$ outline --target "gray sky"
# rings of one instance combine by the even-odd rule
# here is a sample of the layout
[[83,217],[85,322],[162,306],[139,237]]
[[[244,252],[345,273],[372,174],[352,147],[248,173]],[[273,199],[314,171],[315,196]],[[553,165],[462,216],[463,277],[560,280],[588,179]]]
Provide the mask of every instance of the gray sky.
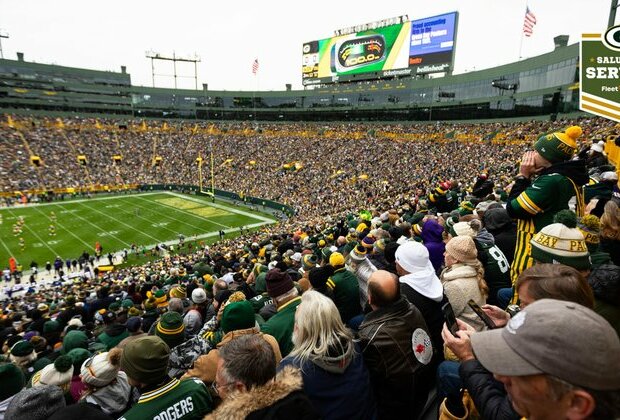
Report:
[[[375,0],[339,1],[315,0],[311,2],[265,0],[261,1],[133,0],[80,1],[76,0],[0,0],[0,29],[9,33],[11,38],[2,42],[5,58],[15,59],[16,51],[25,52],[25,60],[94,69],[119,71],[121,65],[126,65],[135,85],[151,85],[151,62],[145,58],[145,51],[152,50],[164,54],[192,55],[196,53],[203,59],[198,68],[199,85],[206,82],[213,90],[284,90],[284,83],[291,83],[294,89],[301,88],[301,59],[303,42],[330,37],[336,29],[406,14],[413,20],[456,10],[460,12],[454,72],[460,73],[512,62],[518,59],[526,0],[489,0],[379,1]],[[581,32],[600,32],[606,29],[611,0],[529,0],[528,4],[538,21],[532,37],[523,39],[522,56],[529,57],[552,51],[554,35],[570,34],[569,43],[577,42]],[[172,78],[156,78],[156,86],[173,86]],[[260,67],[257,78],[252,75],[251,66],[255,58],[259,59]],[[179,87],[193,87],[193,79],[179,81]],[[159,73],[172,72],[172,66],[158,65]],[[193,66],[178,68],[188,75],[193,75]]]

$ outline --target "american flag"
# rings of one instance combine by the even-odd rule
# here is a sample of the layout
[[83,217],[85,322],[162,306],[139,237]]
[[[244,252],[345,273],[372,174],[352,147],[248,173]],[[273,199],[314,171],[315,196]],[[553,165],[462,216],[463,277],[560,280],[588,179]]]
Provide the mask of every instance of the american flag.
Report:
[[252,66],[252,72],[255,76],[257,74],[259,67],[259,63],[257,58],[256,58],[253,63]]
[[530,11],[529,7],[526,6],[526,11],[524,19],[523,28],[523,32],[526,37],[530,37],[532,35],[534,26],[537,22],[535,15]]

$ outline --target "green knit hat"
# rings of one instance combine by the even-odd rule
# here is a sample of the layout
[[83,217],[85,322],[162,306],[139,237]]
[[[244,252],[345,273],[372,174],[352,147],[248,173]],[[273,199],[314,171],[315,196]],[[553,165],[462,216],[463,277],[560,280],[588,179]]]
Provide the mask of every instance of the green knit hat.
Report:
[[166,342],[171,349],[184,341],[184,337],[185,326],[183,320],[180,314],[176,312],[166,312],[161,317],[156,327],[155,331],[156,335]]
[[598,251],[600,243],[600,220],[597,216],[589,214],[591,215],[586,215],[579,220],[578,224],[578,228],[584,237],[589,251],[592,254]]
[[82,365],[88,358],[92,356],[92,353],[86,349],[82,348],[75,348],[70,351],[67,354],[71,359],[73,363],[74,373],[75,371],[79,372]]
[[63,343],[62,354],[66,354],[72,350],[76,348],[88,349],[88,338],[84,332],[79,330],[72,330],[67,333],[63,339]]
[[0,365],[0,382],[2,385],[0,388],[0,401],[3,401],[21,391],[25,385],[25,378],[22,370],[12,363],[8,363]]
[[169,346],[160,338],[156,336],[144,336],[132,341],[125,346],[121,359],[121,369],[131,378],[139,382],[146,384],[159,384],[166,375],[170,351]]
[[134,305],[133,301],[130,299],[124,299],[121,304],[121,307],[124,309],[128,309],[133,307]]
[[108,310],[114,312],[119,310],[120,308],[121,310],[121,303],[116,301],[114,302],[113,302],[108,306]]
[[243,301],[230,303],[225,308],[222,315],[221,324],[222,332],[227,333],[233,331],[251,328],[255,326],[255,320],[254,311],[252,305],[249,301],[245,300]]
[[10,350],[10,354],[16,357],[24,357],[29,355],[35,351],[33,345],[28,341],[19,341],[13,345]]
[[59,332],[61,329],[59,322],[51,320],[46,322],[45,322],[43,326],[43,333]]
[[565,161],[571,159],[577,149],[576,139],[582,134],[582,129],[578,126],[571,126],[566,129],[564,133],[560,132],[542,135],[537,139],[534,145],[534,149],[549,162],[554,163]]
[[530,240],[531,248],[531,255],[534,260],[544,263],[557,263],[564,264],[579,270],[587,270],[591,268],[591,264],[590,255],[583,235],[576,227],[576,216],[571,210],[563,210],[558,213],[554,219],[557,222],[545,227]]

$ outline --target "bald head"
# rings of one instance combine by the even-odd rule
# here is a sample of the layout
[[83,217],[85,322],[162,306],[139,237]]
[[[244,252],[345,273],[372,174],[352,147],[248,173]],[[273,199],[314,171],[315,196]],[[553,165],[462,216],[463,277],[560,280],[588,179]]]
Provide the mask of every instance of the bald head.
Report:
[[370,305],[375,309],[387,306],[397,301],[400,297],[400,288],[398,278],[395,274],[384,270],[377,270],[368,278],[368,293]]

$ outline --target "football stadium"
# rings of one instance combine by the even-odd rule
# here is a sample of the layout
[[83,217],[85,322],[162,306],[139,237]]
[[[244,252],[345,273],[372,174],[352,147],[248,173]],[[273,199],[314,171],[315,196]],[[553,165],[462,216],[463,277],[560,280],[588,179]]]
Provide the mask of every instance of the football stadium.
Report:
[[[0,18],[0,419],[620,419],[620,97],[617,96],[620,26],[615,26],[618,1],[598,0],[584,13],[579,28],[543,23],[564,14],[558,2],[527,2],[515,19],[481,1],[420,6],[396,17],[374,6],[374,20],[351,21],[368,11],[351,9],[349,16],[337,16],[333,34],[298,25],[290,38],[304,37],[293,54],[282,39],[281,68],[295,62],[297,84],[270,74],[270,59],[248,58],[249,90],[225,70],[208,79],[200,57],[147,50],[144,67],[122,64],[116,56],[55,42],[50,61],[45,31],[24,36],[14,19]],[[167,15],[156,3],[117,48],[124,59],[155,25],[148,20]],[[231,31],[208,46],[209,60],[243,54],[250,42],[236,44]],[[178,47],[204,48],[173,26],[180,25],[171,13],[168,40]],[[518,22],[518,49],[499,46],[507,22]],[[482,18],[506,23],[496,40],[482,34]],[[259,77],[277,81],[284,89],[259,89]],[[117,69],[91,65],[97,54]],[[216,6],[200,6],[225,23]],[[52,22],[45,11],[32,12],[32,18]],[[499,59],[507,48],[519,59]],[[278,21],[281,11],[259,12]],[[6,3],[19,16],[17,2]]]

